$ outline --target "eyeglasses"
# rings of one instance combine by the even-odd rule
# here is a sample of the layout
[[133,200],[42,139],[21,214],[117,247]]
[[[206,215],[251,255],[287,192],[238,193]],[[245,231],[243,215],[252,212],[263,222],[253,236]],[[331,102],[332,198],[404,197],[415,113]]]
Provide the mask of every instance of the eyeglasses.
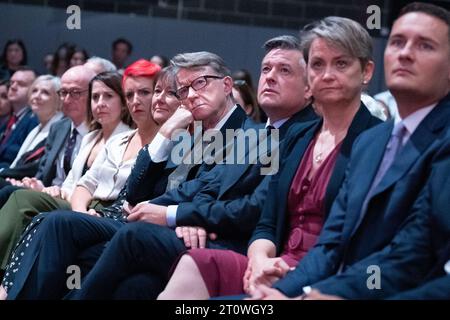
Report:
[[128,91],[125,93],[125,97],[127,101],[128,102],[132,102],[136,93],[139,98],[145,98],[152,95],[154,93],[149,89],[139,89],[135,91]]
[[178,99],[182,100],[187,98],[189,94],[189,88],[191,87],[196,91],[197,91],[205,87],[208,83],[207,79],[209,78],[214,79],[220,79],[224,78],[220,76],[207,75],[199,77],[192,81],[190,85],[182,87],[176,90],[176,94],[178,98]]
[[62,89],[58,91],[57,92],[57,93],[61,100],[64,100],[69,94],[72,99],[79,99],[83,93],[88,91],[88,89],[84,90],[79,90],[75,89],[67,90]]

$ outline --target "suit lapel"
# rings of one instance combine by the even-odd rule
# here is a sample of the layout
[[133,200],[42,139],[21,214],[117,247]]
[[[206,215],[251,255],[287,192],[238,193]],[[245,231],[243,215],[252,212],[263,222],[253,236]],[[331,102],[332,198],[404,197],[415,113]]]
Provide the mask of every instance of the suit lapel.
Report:
[[304,154],[308,146],[314,137],[315,134],[322,124],[322,121],[319,121],[312,126],[305,134],[304,136],[299,138],[293,148],[289,155],[285,161],[284,160],[285,164],[281,171],[279,179],[279,190],[281,191],[278,193],[284,196],[280,199],[282,202],[279,207],[284,211],[286,208],[289,191],[293,179],[302,160]]
[[345,177],[345,173],[351,153],[352,147],[355,140],[362,132],[375,125],[375,121],[373,121],[373,117],[367,109],[362,103],[352,122],[344,139],[331,176],[327,188],[325,196],[325,216],[327,217],[333,203]]
[[[220,129],[220,131],[224,139],[223,138],[224,143],[226,143],[225,139],[226,135],[226,129],[237,129],[242,127],[247,117],[245,113],[241,107],[237,106],[225,123]],[[169,158],[166,165],[166,169],[172,169],[177,167],[179,165],[174,163],[169,154]],[[191,146],[190,150],[192,151],[194,146],[194,140],[192,136],[191,141]]]
[[[318,119],[311,105],[308,106],[299,111],[287,120],[284,124],[280,126],[279,131],[279,136],[280,142],[283,140],[287,132],[292,125],[296,123],[301,123],[311,121]],[[238,165],[233,168],[233,173],[230,175],[228,170],[226,176],[225,176],[221,187],[220,196],[222,195],[238,182],[241,177],[249,170],[254,167],[252,164],[247,163],[243,165]],[[264,129],[264,124],[259,124],[253,127],[257,130],[260,129]],[[259,166],[257,166],[257,170],[259,170]],[[262,142],[266,144],[266,141]]]
[[[71,129],[71,122],[69,118],[68,121],[66,121],[61,124],[61,128],[58,129],[58,132],[64,132],[64,134],[57,134],[52,144],[53,145],[52,150],[56,151],[51,153],[49,156],[50,160],[49,162],[53,163],[55,160],[60,151],[64,145],[66,139],[70,133]],[[55,146],[59,146],[56,149]]]
[[417,160],[435,140],[437,140],[442,130],[447,124],[450,117],[450,107],[443,102],[437,105],[425,118],[419,125],[408,141],[400,151],[400,152],[374,191],[373,196],[374,196],[384,191],[394,184],[405,175]]
[[352,183],[357,183],[358,187],[351,190],[351,194],[348,195],[348,200],[346,219],[349,223],[344,226],[344,233],[349,233],[354,229],[356,221],[358,221],[363,203],[374,179],[384,154],[385,149],[391,135],[393,127],[393,120],[381,124],[372,130],[365,137],[365,141],[371,141],[371,144],[358,145],[358,151],[355,156],[357,160],[355,172],[352,172],[352,177],[357,177],[357,182],[348,181]]

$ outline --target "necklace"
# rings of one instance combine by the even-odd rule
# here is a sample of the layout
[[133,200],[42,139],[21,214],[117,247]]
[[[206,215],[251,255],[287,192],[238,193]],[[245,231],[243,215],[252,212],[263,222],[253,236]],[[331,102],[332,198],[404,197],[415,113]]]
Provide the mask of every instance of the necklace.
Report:
[[[325,156],[323,155],[327,155],[326,148],[327,143],[323,143],[323,139],[322,141],[319,136],[316,142],[315,154],[313,158],[315,163],[320,164],[323,160],[324,162]],[[335,142],[331,144],[333,145],[332,151],[336,145],[340,143],[345,135],[346,131],[345,131],[338,133],[333,139]]]
[[321,150],[319,153],[318,152],[314,158],[314,160],[316,163],[320,163],[323,159],[323,153]]

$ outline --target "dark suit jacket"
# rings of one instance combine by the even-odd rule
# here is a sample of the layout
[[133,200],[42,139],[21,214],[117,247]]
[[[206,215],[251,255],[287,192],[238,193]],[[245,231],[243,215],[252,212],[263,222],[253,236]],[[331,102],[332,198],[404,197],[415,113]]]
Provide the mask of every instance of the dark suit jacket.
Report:
[[[125,185],[115,202],[110,206],[102,209],[101,214],[114,219],[122,219],[122,207],[124,200],[128,201],[131,205],[135,205],[140,202],[150,200],[163,194],[166,189],[169,175],[175,170],[176,165],[169,161],[165,161],[158,163],[153,162],[148,151],[148,146],[145,147],[139,151],[135,164]],[[237,107],[222,127],[220,131],[224,134],[226,129],[236,129],[241,128],[247,117],[242,108]],[[213,166],[202,166],[199,164],[190,169],[186,181],[193,179],[198,173],[200,174],[205,170],[209,171]]]
[[[217,232],[219,240],[208,243],[213,247],[226,248],[245,253],[248,241],[258,220],[263,205],[266,198],[268,183],[271,177],[260,174],[261,165],[247,162],[243,164],[234,164],[218,165],[212,170],[196,179],[184,183],[177,189],[168,192],[150,202],[163,205],[178,204],[176,221],[178,225],[190,225],[201,226],[209,232]],[[318,122],[312,120],[317,119],[311,105],[295,114],[279,128],[280,144],[291,125],[305,125]],[[261,124],[248,126],[258,129],[265,127]]]
[[[437,153],[432,168],[432,172],[428,181],[414,205],[402,228],[387,247],[382,250],[371,255],[339,275],[329,278],[314,285],[325,292],[340,295],[346,298],[355,299],[364,299],[385,298],[397,294],[393,299],[420,298],[426,298],[431,299],[445,296],[450,299],[450,285],[443,291],[439,290],[450,279],[444,277],[444,266],[450,259],[450,216],[449,212],[450,204],[450,136],[448,136],[446,145]],[[366,284],[367,274],[366,269],[373,264],[380,268],[381,289],[369,290]],[[436,277],[441,279],[435,281]],[[422,287],[414,290],[418,286]]]
[[45,151],[37,157],[29,161],[26,161],[27,157],[28,157],[43,147],[45,147],[46,139],[45,139],[40,142],[31,150],[23,154],[17,163],[15,167],[12,168],[10,167],[0,171],[0,178],[8,178],[21,179],[25,177],[31,177],[35,176],[39,167],[40,160],[45,153]]
[[[286,239],[289,220],[287,214],[287,204],[288,196],[292,181],[296,173],[303,156],[309,145],[321,127],[322,120],[307,127],[303,126],[299,131],[294,125],[290,130],[286,139],[282,157],[283,161],[281,165],[279,173],[270,180],[269,190],[271,190],[265,203],[261,218],[254,232],[250,242],[260,239],[266,239],[271,241],[277,246],[277,256],[281,253]],[[327,188],[325,199],[325,207],[327,212],[338,192],[340,186],[344,179],[345,171],[355,139],[364,131],[382,122],[371,115],[365,106],[362,103],[359,110],[356,114],[350,126],[341,148]]]
[[72,121],[68,118],[63,118],[52,125],[49,132],[48,136],[46,140],[46,147],[44,156],[40,160],[39,164],[39,168],[37,172],[35,177],[39,179],[43,182],[45,186],[50,186],[53,180],[56,176],[56,161],[58,156],[66,142],[69,136],[71,129],[71,125]]
[[31,130],[39,124],[37,117],[32,112],[31,108],[27,107],[27,109],[24,114],[20,121],[16,123],[16,127],[11,133],[6,143],[0,145],[0,167],[8,167],[14,160],[22,144],[27,136]]
[[302,286],[314,284],[359,261],[373,253],[382,250],[392,239],[407,217],[414,202],[427,179],[436,153],[442,146],[444,136],[450,124],[450,100],[448,95],[425,117],[398,155],[369,200],[364,216],[360,216],[362,206],[377,171],[393,128],[393,121],[379,125],[361,135],[353,149],[345,181],[333,206],[316,245],[302,260],[295,270],[273,286],[291,296],[301,294]]

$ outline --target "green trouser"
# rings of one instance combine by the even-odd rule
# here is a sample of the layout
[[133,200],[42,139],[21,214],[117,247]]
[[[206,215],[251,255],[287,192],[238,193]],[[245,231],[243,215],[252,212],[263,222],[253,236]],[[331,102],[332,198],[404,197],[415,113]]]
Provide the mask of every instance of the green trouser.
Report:
[[[71,210],[71,206],[68,201],[53,197],[45,193],[29,190],[21,189],[12,193],[8,200],[0,210],[0,269],[5,269],[11,252],[14,248],[22,232],[25,228],[35,216],[42,212],[47,212],[59,209],[66,210]],[[89,207],[98,210],[112,202],[105,202],[94,200]]]

